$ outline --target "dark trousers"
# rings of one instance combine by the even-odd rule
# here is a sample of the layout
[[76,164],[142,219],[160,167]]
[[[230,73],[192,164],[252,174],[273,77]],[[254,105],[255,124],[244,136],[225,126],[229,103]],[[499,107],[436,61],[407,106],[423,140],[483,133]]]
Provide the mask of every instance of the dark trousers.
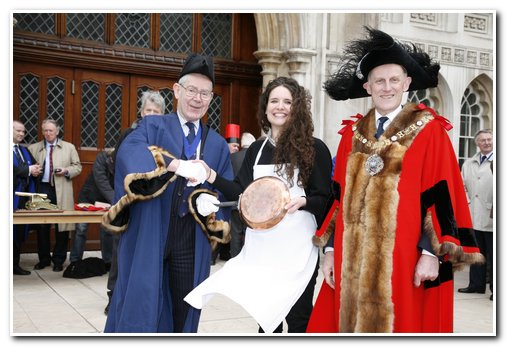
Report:
[[493,289],[493,232],[487,232],[478,230],[474,230],[475,235],[481,252],[486,259],[486,263],[479,265],[470,265],[469,282],[469,287],[475,289],[482,291],[486,289],[486,280],[488,268],[490,269],[489,280],[490,278],[490,287],[491,293]]
[[108,294],[109,298],[111,298],[116,282],[118,274],[117,251],[117,249],[120,237],[120,234],[113,234],[112,237],[112,247],[111,262],[111,266],[109,271],[107,284]]
[[[51,258],[50,249],[50,234],[51,224],[42,224],[37,232],[38,252],[39,262],[49,265],[52,260],[55,265],[61,265],[65,262],[68,248],[69,232],[65,231],[59,232],[57,223],[55,226],[55,245],[53,251],[53,255]],[[41,183],[40,185],[39,192],[47,194],[48,199],[50,199],[51,203],[56,204],[57,202],[55,189],[47,183]]]
[[[26,225],[13,224],[13,266],[19,266],[21,250],[21,246],[25,238],[25,231],[27,227]],[[14,206],[14,209],[24,209],[26,204],[27,198],[23,197],[19,197],[18,206]],[[25,188],[20,190],[25,192],[28,190]]]
[[173,332],[177,333],[182,332],[189,309],[190,305],[183,300],[186,295],[194,288],[194,283],[195,227],[195,221],[190,213],[181,218],[173,211],[170,224],[164,260],[164,285],[169,287],[163,292],[170,296],[165,299],[171,301],[173,310],[172,314],[173,322]]
[[245,234],[246,230],[246,226],[241,219],[239,212],[236,209],[231,211],[231,231],[230,252],[230,256],[233,257],[237,256],[240,252],[244,244]]
[[[313,274],[309,282],[304,291],[297,301],[291,309],[285,319],[288,327],[288,333],[306,333],[308,322],[313,309],[313,302],[314,292],[319,266],[319,260],[318,260]],[[275,333],[282,333],[283,329],[283,322],[272,332]],[[259,326],[259,333],[264,333],[263,329]]]
[[13,266],[19,265],[20,261],[21,248],[22,240],[24,240],[25,234],[25,225],[16,225],[16,223],[13,227],[13,233],[14,231],[13,238]]

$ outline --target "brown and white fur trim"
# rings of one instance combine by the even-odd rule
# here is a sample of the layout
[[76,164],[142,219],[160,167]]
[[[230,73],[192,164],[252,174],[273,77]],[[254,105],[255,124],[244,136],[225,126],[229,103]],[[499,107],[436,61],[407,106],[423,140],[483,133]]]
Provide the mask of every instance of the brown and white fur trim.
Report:
[[[384,162],[384,169],[375,176],[370,176],[364,168],[365,160],[375,152],[355,138],[348,160],[346,174],[346,186],[342,203],[344,228],[343,239],[342,270],[340,301],[340,332],[392,332],[394,317],[391,282],[392,272],[392,254],[394,245],[399,197],[397,189],[404,155],[418,133],[424,126],[375,153],[381,156]],[[397,116],[379,140],[389,138],[397,132],[406,128],[423,117],[430,115],[429,112],[416,109],[416,105],[408,104]],[[376,128],[374,110],[371,110],[368,115],[356,123],[359,133],[372,140]]]
[[145,195],[141,194],[137,194],[131,191],[130,184],[138,180],[149,180],[160,176],[167,173],[167,166],[163,157],[164,155],[175,160],[176,157],[161,147],[153,146],[149,146],[148,149],[151,153],[154,159],[156,166],[156,168],[152,171],[144,173],[132,173],[125,176],[124,183],[125,195],[102,216],[102,226],[113,233],[119,233],[124,232],[127,228],[128,224],[118,225],[114,225],[113,221],[131,204],[137,201],[143,201],[152,199],[162,194],[170,183],[177,179],[176,175],[174,175],[169,179],[161,187],[151,194]]
[[216,249],[219,243],[226,244],[231,241],[230,225],[227,221],[217,220],[216,217],[216,213],[212,213],[205,217],[200,215],[196,209],[193,203],[199,194],[206,193],[218,197],[216,192],[206,189],[195,189],[190,195],[188,200],[189,206],[189,210],[197,223],[198,223],[210,242],[212,250]]

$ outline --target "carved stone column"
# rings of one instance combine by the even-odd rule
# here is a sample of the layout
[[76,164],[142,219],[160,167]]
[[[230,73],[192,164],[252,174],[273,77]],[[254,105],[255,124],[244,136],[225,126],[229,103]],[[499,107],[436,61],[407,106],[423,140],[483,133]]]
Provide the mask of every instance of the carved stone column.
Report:
[[299,48],[292,48],[285,52],[286,61],[289,67],[289,73],[290,77],[294,78],[299,84],[308,86],[307,79],[310,68],[310,64],[312,60],[312,57],[316,56],[317,54],[315,50]]
[[282,57],[283,55],[281,51],[275,50],[260,50],[253,53],[258,60],[263,69],[261,73],[263,77],[263,87],[265,87],[271,80],[275,79],[278,75],[278,68],[282,62]]

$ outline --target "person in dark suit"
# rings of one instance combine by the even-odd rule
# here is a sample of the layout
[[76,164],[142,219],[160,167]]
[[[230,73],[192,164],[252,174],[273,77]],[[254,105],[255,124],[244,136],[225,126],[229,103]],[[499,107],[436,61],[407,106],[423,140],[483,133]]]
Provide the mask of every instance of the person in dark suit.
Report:
[[[111,204],[114,196],[114,163],[112,160],[112,151],[102,151],[97,156],[93,165],[92,171],[87,177],[80,191],[77,201],[79,203],[95,204],[95,202],[99,202]],[[88,223],[76,223],[75,235],[73,245],[70,254],[70,259],[71,265],[76,262],[82,259],[87,238],[88,227]],[[102,258],[106,265],[106,269],[110,269],[111,265],[112,251],[112,235],[106,232],[105,228],[100,228],[100,234]]]
[[228,231],[229,209],[222,210],[211,220],[201,221],[189,206],[191,195],[212,187],[206,183],[206,170],[202,164],[193,160],[206,158],[207,163],[223,176],[233,179],[229,150],[224,138],[200,120],[206,113],[213,97],[213,87],[215,82],[212,58],[192,53],[186,60],[178,81],[173,87],[174,96],[177,100],[177,112],[161,116],[146,116],[140,123],[123,141],[116,156],[115,175],[115,204],[104,217],[103,224],[111,231],[122,232],[117,250],[118,272],[104,333],[196,333],[201,313],[182,300],[191,290],[209,276],[211,256],[210,229]]
[[[233,209],[231,212],[231,231],[230,254],[231,257],[234,257],[239,254],[243,246],[245,234],[246,226],[241,219],[240,215],[237,209]],[[252,143],[255,142],[255,137],[250,133],[244,132],[241,137],[241,148],[238,152],[231,154],[231,163],[233,168],[234,176],[238,174],[244,159],[247,150]]]
[[[36,185],[35,178],[39,176],[41,172],[41,168],[27,149],[19,144],[25,139],[26,132],[24,124],[14,119],[13,124],[13,184],[14,192],[27,192],[34,193]],[[13,274],[18,275],[29,275],[31,272],[20,267],[20,262],[21,244],[26,239],[28,232],[28,225],[14,225],[13,246]],[[13,210],[24,209],[28,198],[13,194]]]

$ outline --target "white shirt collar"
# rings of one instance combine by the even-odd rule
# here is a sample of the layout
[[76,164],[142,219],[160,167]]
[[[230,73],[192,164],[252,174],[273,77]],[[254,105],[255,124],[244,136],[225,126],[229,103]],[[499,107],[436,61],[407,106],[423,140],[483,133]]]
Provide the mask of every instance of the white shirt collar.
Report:
[[375,112],[376,124],[378,125],[379,118],[385,116],[389,118],[384,124],[384,129],[386,129],[387,125],[400,113],[402,109],[402,105],[400,104],[395,110],[385,115],[381,115],[375,108]]
[[[184,132],[185,136],[187,136],[189,131],[189,129],[187,125],[185,124],[189,121],[186,120],[177,113],[180,124]],[[195,133],[197,133],[199,129],[200,124],[200,120],[199,120],[191,122],[194,124],[195,128]]]

